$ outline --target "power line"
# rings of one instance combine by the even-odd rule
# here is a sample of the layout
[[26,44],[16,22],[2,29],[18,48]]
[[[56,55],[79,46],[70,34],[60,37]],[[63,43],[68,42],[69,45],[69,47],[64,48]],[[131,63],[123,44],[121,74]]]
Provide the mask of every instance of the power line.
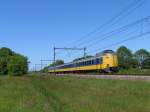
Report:
[[[99,40],[98,40],[94,43],[92,43],[88,42],[91,43],[87,46],[90,46],[88,48],[92,47],[93,46],[97,45],[103,41],[107,39],[116,34],[122,33],[129,30],[129,29],[133,28],[138,25],[140,25],[140,27],[142,23],[142,27],[140,28],[143,28],[144,23],[143,25],[144,22],[148,23],[150,19],[150,16],[148,16],[146,17],[141,19],[129,24],[119,28],[110,32],[107,33],[103,35],[102,34],[103,38],[99,38]],[[132,32],[131,34],[133,34]],[[142,31],[143,33],[143,30]]]
[[[144,0],[134,0],[134,2],[133,2],[126,7],[122,10],[115,16],[113,17],[109,20],[95,29],[92,31],[88,33],[84,36],[83,36],[79,39],[77,41],[73,42],[73,44],[76,43],[80,42],[93,34],[105,27],[110,24],[111,26],[111,23],[121,16],[122,15],[126,13],[127,11],[131,12],[130,9],[135,6],[136,6],[136,8],[140,7],[145,1],[146,0],[142,1]],[[79,43],[80,45],[83,43]],[[135,5],[139,4],[138,5],[138,6]]]
[[[95,49],[93,53],[97,51],[105,49],[119,44],[132,40],[142,37],[146,35],[150,34],[150,31],[148,31],[144,33],[141,33],[138,35],[131,37],[128,38],[123,40],[109,45],[98,49],[96,51]],[[87,52],[90,53],[92,52]]]
[[[125,18],[125,17],[127,17],[130,13],[132,13],[133,11],[142,6],[145,1],[145,0],[140,3],[140,4],[135,4],[135,7],[133,7],[134,8],[125,12],[122,15],[124,15],[123,17]],[[86,46],[86,43],[92,42],[97,40],[96,37],[94,37],[95,39],[91,38],[91,39],[89,38],[90,40],[87,39],[87,40],[78,44],[77,46],[81,46],[83,45]],[[112,24],[110,24],[112,26],[119,22],[121,18],[119,18],[118,19],[116,18],[114,19],[114,22],[112,22]],[[115,21],[115,20],[117,20]],[[127,13],[126,12],[127,12]],[[125,14],[125,15],[124,14]],[[105,27],[105,26],[104,26]],[[87,45],[88,46],[88,45]]]
[[[117,21],[120,21],[123,16],[125,18],[126,17],[136,9],[140,7],[146,0],[134,0],[134,1],[122,10],[115,16],[113,17],[109,20],[97,28],[92,31],[88,33],[84,36],[77,40],[78,41],[73,43],[73,44],[80,43],[76,45],[81,46],[88,44],[87,45],[89,46],[91,46],[89,47],[96,45],[92,43],[96,43],[99,39],[94,39],[93,38],[90,40],[88,40],[90,36],[95,33],[102,30],[103,29],[107,27],[105,26],[109,26],[107,25],[111,26],[117,23],[119,22]],[[114,33],[122,32],[127,30],[127,27],[126,29],[124,28],[125,29],[121,29],[119,30],[118,28],[119,31],[116,30],[116,32],[111,32],[112,34],[109,35],[115,34]],[[106,38],[106,37],[101,39],[100,40],[103,40],[103,42]],[[103,35],[108,35],[110,33],[109,31],[109,33]],[[88,41],[87,43],[84,41]],[[85,40],[86,38],[87,40]],[[108,36],[107,37],[108,38]]]
[[[101,48],[94,50],[95,51],[91,50],[90,53],[88,50],[87,54],[96,53],[97,51],[101,51],[99,49]],[[134,32],[138,30],[135,30],[131,32],[126,34],[126,35],[123,36],[129,36],[133,34],[134,33],[136,33]],[[77,55],[76,54],[76,56],[77,56]]]
[[[81,40],[77,40],[78,41],[74,43],[77,43],[79,41],[79,44],[76,46],[81,46],[79,47],[84,46],[90,46],[90,47],[95,45],[95,43],[100,39],[95,39],[91,38],[91,39],[89,38],[94,32],[95,34],[98,30],[102,30],[102,28],[104,28],[108,25],[114,25],[119,22],[122,17],[123,14],[124,18],[126,17],[135,10],[140,7],[144,4],[145,0],[136,0],[130,4],[125,8],[121,11],[120,12],[117,16],[117,17],[115,16],[105,23],[91,32],[81,38]],[[103,38],[99,40],[104,40],[102,41],[106,40]],[[81,41],[84,39],[85,41]],[[124,31],[127,29],[123,30]],[[89,41],[88,38],[90,39]],[[90,45],[88,44],[91,43]],[[87,40],[85,40],[86,38]]]
[[128,30],[132,27],[136,27],[134,26],[139,25],[143,23],[143,21],[148,20],[146,19],[150,19],[150,16],[143,18],[134,22],[119,28],[107,33],[103,35],[100,35],[104,38],[99,38],[95,41],[93,42],[89,41],[88,46],[91,46],[89,47],[96,45],[96,43],[100,43],[107,39],[111,37],[112,35],[121,33]]

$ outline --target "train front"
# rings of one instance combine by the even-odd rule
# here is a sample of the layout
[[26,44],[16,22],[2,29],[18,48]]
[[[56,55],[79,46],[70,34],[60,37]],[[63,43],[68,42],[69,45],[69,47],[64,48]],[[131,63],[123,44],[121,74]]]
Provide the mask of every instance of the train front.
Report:
[[111,50],[105,50],[103,53],[103,66],[102,66],[104,71],[109,72],[114,72],[118,71],[118,60],[117,56],[115,52]]

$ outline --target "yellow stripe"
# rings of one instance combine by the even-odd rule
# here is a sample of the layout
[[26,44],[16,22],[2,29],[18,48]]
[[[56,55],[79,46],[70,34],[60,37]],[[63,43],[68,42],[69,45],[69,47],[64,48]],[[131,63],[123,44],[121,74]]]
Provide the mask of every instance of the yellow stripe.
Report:
[[[55,72],[59,72],[70,71],[83,70],[94,70],[101,69],[105,69],[107,67],[103,64],[99,64],[99,65],[85,66],[72,68],[58,69],[55,70]],[[54,70],[49,70],[49,72],[54,72]]]

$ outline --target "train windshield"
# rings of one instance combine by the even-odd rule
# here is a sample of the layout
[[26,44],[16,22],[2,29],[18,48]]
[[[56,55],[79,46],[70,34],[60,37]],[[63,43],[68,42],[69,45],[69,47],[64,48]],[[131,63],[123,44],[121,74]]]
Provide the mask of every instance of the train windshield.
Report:
[[112,53],[113,55],[114,51],[110,50],[106,50],[102,52],[105,53]]

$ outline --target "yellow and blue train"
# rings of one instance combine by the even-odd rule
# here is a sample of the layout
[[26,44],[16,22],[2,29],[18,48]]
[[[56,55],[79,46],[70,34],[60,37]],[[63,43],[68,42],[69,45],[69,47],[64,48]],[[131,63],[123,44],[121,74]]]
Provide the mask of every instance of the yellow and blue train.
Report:
[[118,67],[118,63],[117,56],[112,50],[105,50],[99,54],[96,55],[90,58],[87,58],[80,60],[69,63],[68,63],[61,65],[53,67],[49,67],[49,73],[70,73],[68,72],[73,73],[90,72],[90,71],[105,72],[113,72],[117,71]]

